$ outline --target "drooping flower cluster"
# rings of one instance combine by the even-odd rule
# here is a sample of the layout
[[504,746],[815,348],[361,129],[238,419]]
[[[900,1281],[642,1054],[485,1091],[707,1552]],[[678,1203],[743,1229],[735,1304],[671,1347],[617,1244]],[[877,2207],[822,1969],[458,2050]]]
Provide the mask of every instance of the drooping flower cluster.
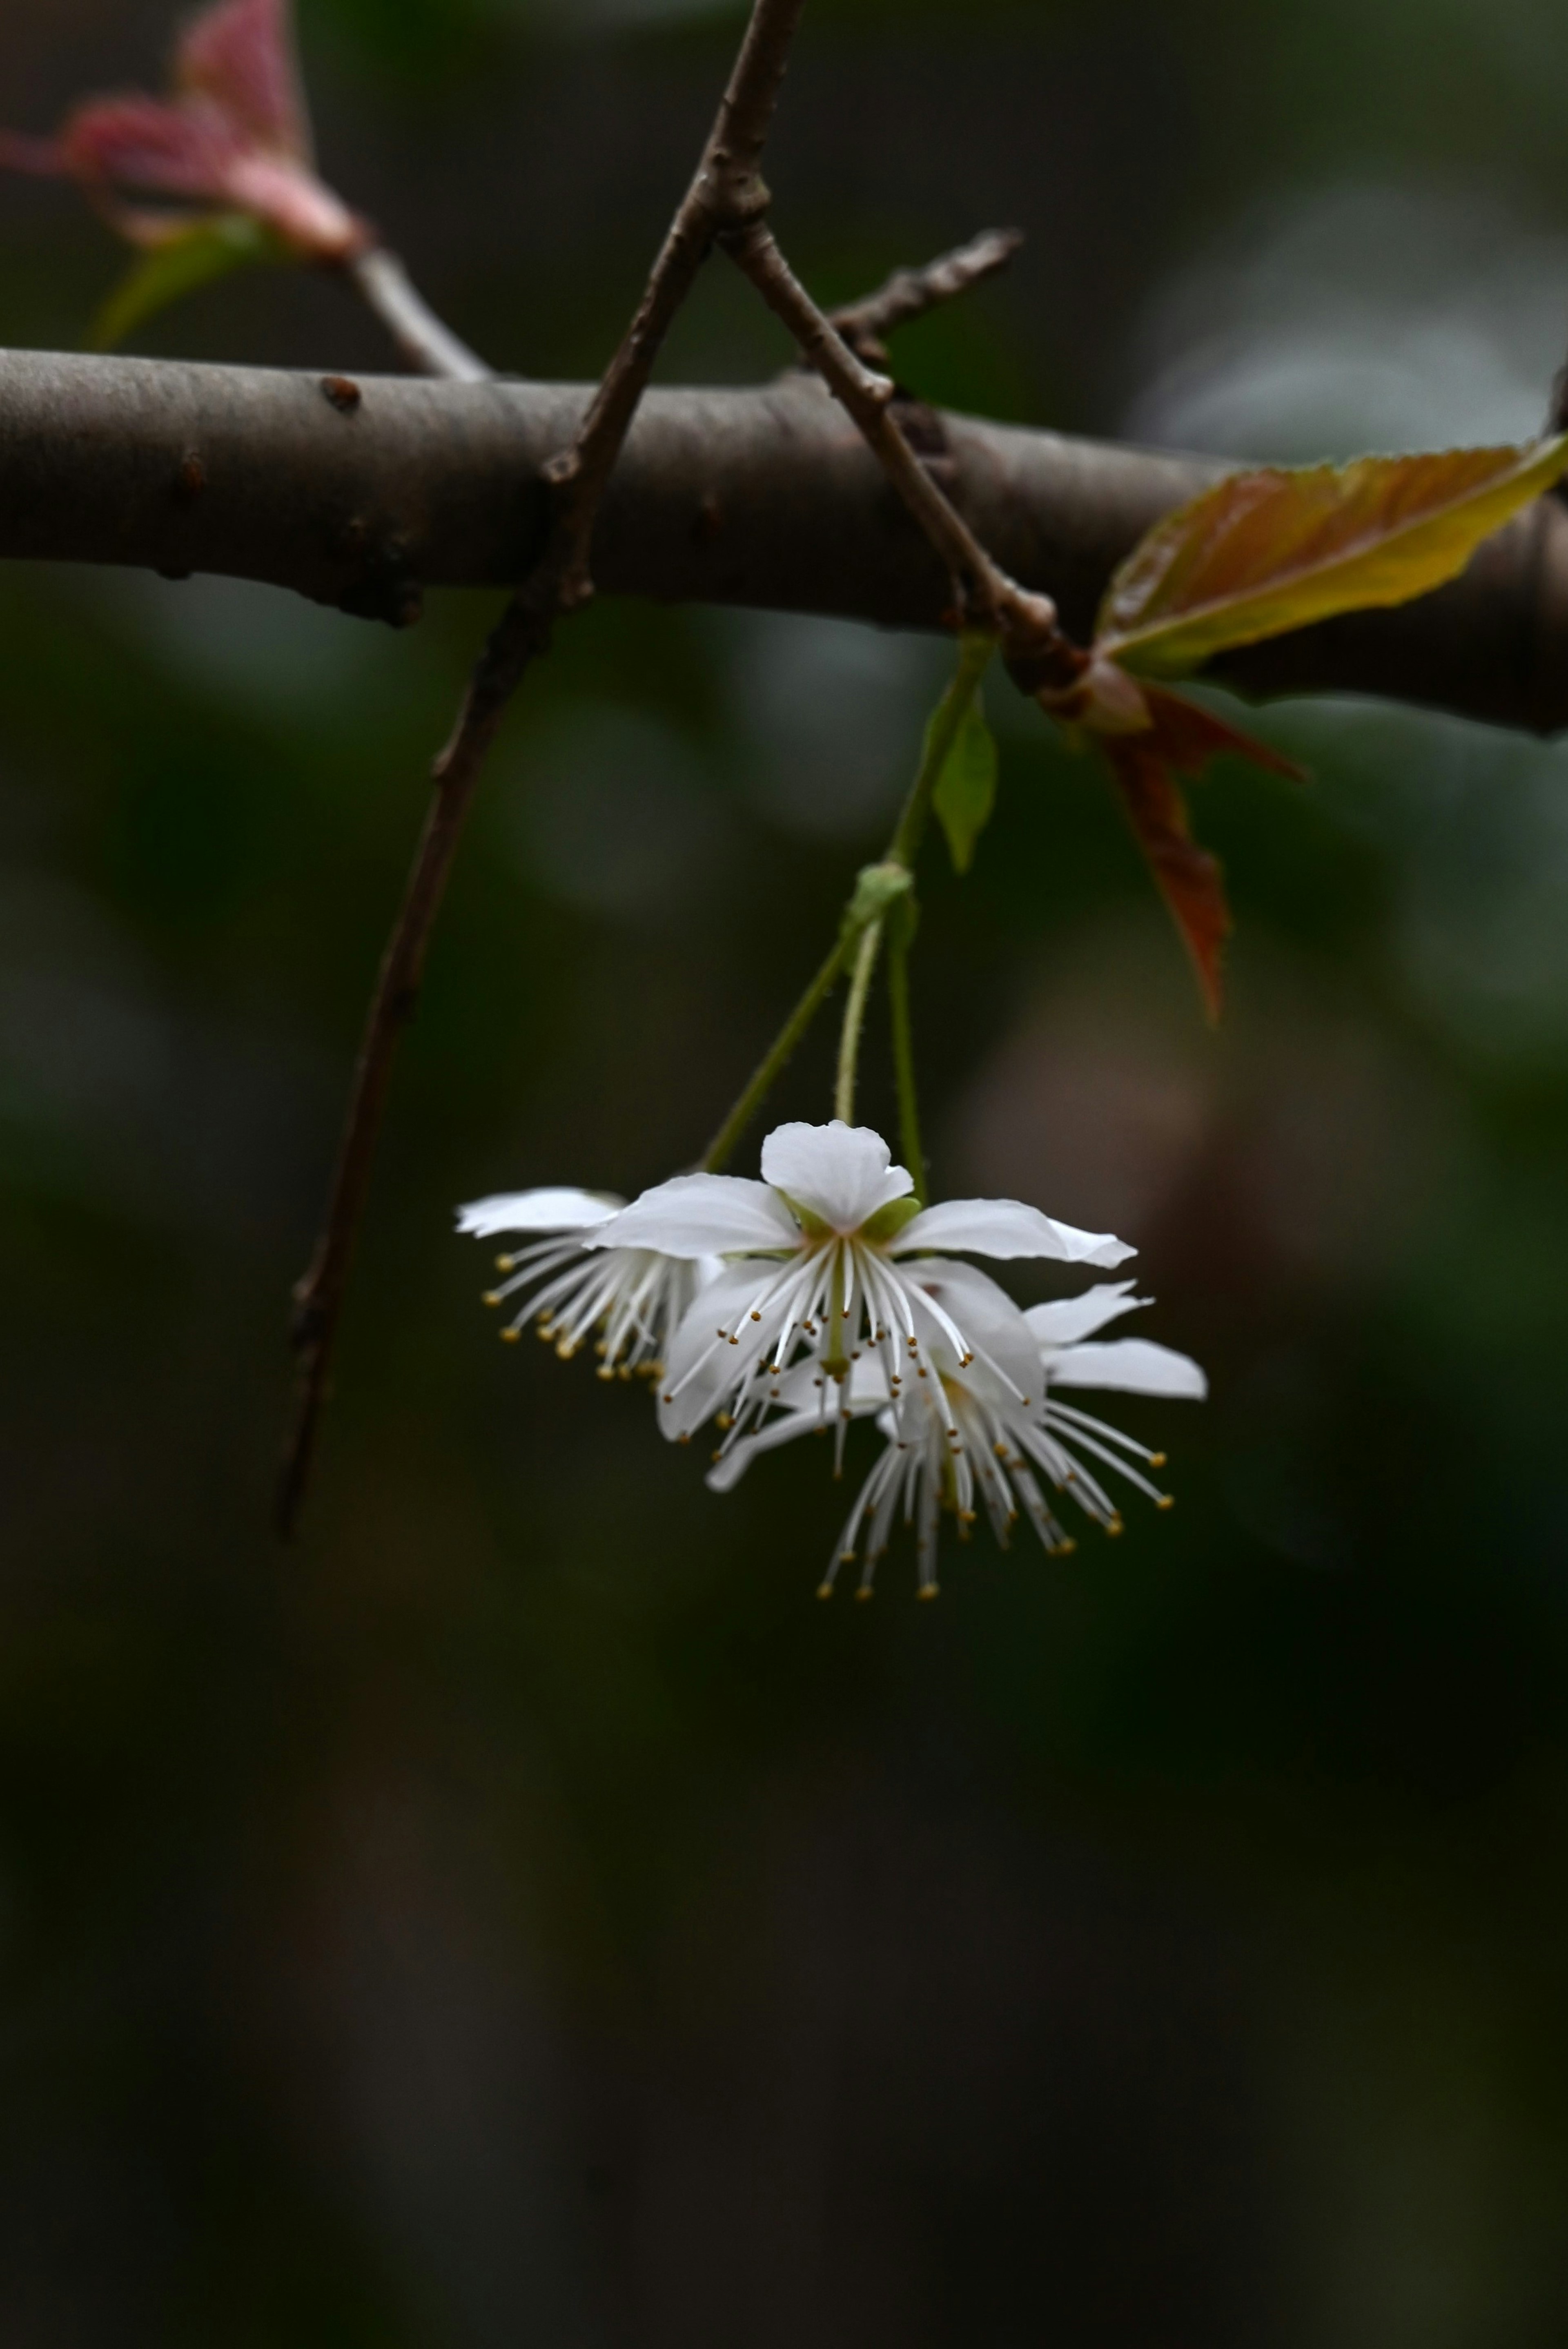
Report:
[[1169,1503],[1142,1472],[1162,1458],[1061,1398],[1061,1390],[1096,1388],[1201,1398],[1203,1373],[1185,1357],[1142,1340],[1096,1341],[1097,1331],[1142,1303],[1123,1281],[1025,1312],[965,1255],[1116,1267],[1133,1252],[1114,1237],[1080,1231],[1016,1200],[954,1200],[923,1208],[880,1135],[839,1123],[779,1127],[763,1145],[760,1182],[704,1173],[674,1177],[626,1206],[606,1195],[558,1188],[489,1199],[461,1210],[459,1229],[482,1237],[503,1232],[539,1236],[500,1263],[508,1278],[490,1300],[518,1299],[511,1337],[531,1318],[563,1356],[593,1339],[604,1377],[640,1372],[656,1381],[661,1429],[683,1443],[711,1420],[721,1433],[708,1483],[727,1491],[757,1455],[808,1433],[832,1433],[835,1465],[841,1467],[847,1427],[859,1417],[874,1418],[884,1447],[861,1491],[821,1589],[829,1594],[843,1565],[860,1558],[862,1596],[900,1519],[915,1526],[921,1594],[935,1595],[936,1528],[945,1509],[965,1532],[984,1507],[999,1541],[1026,1516],[1048,1552],[1071,1548],[1041,1484],[1066,1494],[1109,1533],[1122,1525],[1101,1475],[1113,1472],[1163,1506]]

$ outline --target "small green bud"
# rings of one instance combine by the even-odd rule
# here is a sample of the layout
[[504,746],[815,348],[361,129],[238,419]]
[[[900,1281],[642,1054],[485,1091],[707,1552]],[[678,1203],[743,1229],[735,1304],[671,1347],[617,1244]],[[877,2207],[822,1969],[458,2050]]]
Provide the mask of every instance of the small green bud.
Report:
[[845,930],[851,936],[856,936],[886,916],[890,908],[912,891],[914,875],[902,863],[891,862],[865,866],[858,875],[855,892],[845,916]]

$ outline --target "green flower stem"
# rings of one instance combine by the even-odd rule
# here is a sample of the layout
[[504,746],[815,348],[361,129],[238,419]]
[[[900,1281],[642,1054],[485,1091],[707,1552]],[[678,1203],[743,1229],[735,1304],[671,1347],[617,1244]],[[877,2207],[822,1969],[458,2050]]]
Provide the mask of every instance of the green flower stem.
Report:
[[835,1117],[852,1126],[859,1054],[870,988],[882,936],[883,924],[880,917],[868,924],[861,935],[842,1025],[834,1104]]
[[925,1162],[922,1145],[910,1011],[907,939],[902,933],[902,925],[894,924],[889,935],[887,976],[903,1161],[913,1179],[913,1195],[923,1207],[929,1203]]
[[969,632],[960,638],[958,667],[928,727],[921,764],[888,850],[886,863],[901,864],[913,873],[923,839],[936,787],[969,707],[995,648],[995,638]]
[[842,933],[804,992],[720,1129],[700,1164],[704,1172],[720,1172],[727,1164],[750,1120],[757,1112],[839,978],[854,937]]
[[[851,1123],[859,1052],[867,1000],[888,910],[908,895],[936,787],[960,727],[995,647],[994,639],[972,632],[960,638],[957,671],[929,725],[921,763],[882,865],[864,868],[848,906],[838,940],[809,985],[700,1162],[704,1172],[722,1171],[740,1139],[852,956],[855,967],[841,1033],[834,1115]],[[923,1160],[920,1153],[907,981],[908,936],[901,917],[897,947],[890,949],[890,985],[894,990],[893,1023],[903,1146],[920,1196],[924,1199]]]

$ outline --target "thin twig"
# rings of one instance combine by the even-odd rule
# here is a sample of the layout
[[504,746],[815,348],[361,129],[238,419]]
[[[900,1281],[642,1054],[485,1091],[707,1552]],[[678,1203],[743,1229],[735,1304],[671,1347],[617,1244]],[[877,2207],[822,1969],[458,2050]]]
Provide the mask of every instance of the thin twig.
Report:
[[459,382],[475,383],[493,380],[493,370],[443,324],[418,291],[398,257],[382,246],[371,246],[350,255],[342,264],[343,273],[384,325],[406,362],[414,371]]
[[1077,674],[1083,658],[1061,633],[1051,599],[1024,589],[997,564],[917,456],[891,410],[895,390],[890,379],[866,367],[794,274],[764,219],[722,239],[724,247],[791,333],[805,357],[854,421],[904,503],[952,574],[963,618],[996,635],[1010,659],[1062,667],[1067,678]]
[[990,230],[921,268],[899,268],[874,294],[830,313],[830,322],[858,357],[873,367],[886,364],[885,337],[940,305],[955,298],[1006,266],[1026,240],[1021,230]]
[[665,335],[717,235],[741,233],[765,215],[769,198],[758,167],[804,0],[755,0],[746,36],[697,170],[653,267],[644,298],[569,448],[544,469],[554,501],[551,532],[542,554],[500,621],[477,667],[451,739],[434,767],[435,797],[372,1000],[325,1226],[312,1266],[296,1288],[293,1334],[299,1359],[296,1397],[278,1493],[276,1523],[284,1538],[293,1534],[304,1499],[357,1228],[364,1206],[398,1037],[413,1014],[430,936],[485,755],[529,664],[548,646],[553,620],[586,603],[592,593],[589,555],[598,506]]

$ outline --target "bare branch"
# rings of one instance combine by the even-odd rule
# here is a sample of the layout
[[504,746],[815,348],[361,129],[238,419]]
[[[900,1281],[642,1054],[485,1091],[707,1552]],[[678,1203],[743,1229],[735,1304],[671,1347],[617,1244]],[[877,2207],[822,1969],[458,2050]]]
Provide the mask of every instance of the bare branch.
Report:
[[[295,590],[315,601],[385,619],[412,618],[423,586],[504,586],[522,571],[549,528],[542,465],[569,440],[592,395],[587,386],[502,383],[461,388],[413,378],[363,377],[351,406],[325,394],[321,376],[133,359],[13,352],[0,358],[0,559],[128,565],[167,574],[224,573]],[[813,376],[796,373],[758,390],[651,389],[604,496],[593,540],[594,576],[604,594],[820,613],[899,627],[939,629],[952,597],[949,574],[900,505],[860,436]],[[1255,695],[1331,690],[1372,694],[1545,734],[1568,728],[1568,510],[1550,499],[1484,544],[1461,579],[1407,606],[1353,614],[1228,656],[1215,672]],[[957,508],[1014,577],[1053,598],[1071,633],[1086,640],[1109,574],[1152,523],[1230,469],[1213,459],[1122,447],[943,414],[932,415],[941,477]]]
[[830,322],[855,355],[869,366],[881,367],[886,361],[885,340],[892,332],[967,291],[1006,266],[1026,240],[1021,230],[991,230],[922,267],[898,269],[874,294],[830,313]]
[[452,332],[429,307],[413,284],[400,260],[384,247],[373,246],[353,254],[341,264],[343,273],[382,322],[407,363],[418,372],[454,381],[474,383],[491,379],[493,371]]
[[762,219],[769,198],[758,169],[804,0],[755,0],[748,30],[697,170],[655,264],[636,314],[567,449],[543,468],[552,516],[543,549],[495,629],[477,667],[451,740],[435,764],[433,803],[371,1002],[324,1232],[311,1266],[296,1288],[294,1338],[300,1361],[296,1397],[279,1486],[276,1521],[284,1538],[293,1533],[303,1503],[353,1250],[368,1186],[398,1038],[413,1015],[430,937],[482,764],[508,705],[532,660],[548,647],[552,623],[591,596],[590,551],[597,512],[665,335],[717,235]]

